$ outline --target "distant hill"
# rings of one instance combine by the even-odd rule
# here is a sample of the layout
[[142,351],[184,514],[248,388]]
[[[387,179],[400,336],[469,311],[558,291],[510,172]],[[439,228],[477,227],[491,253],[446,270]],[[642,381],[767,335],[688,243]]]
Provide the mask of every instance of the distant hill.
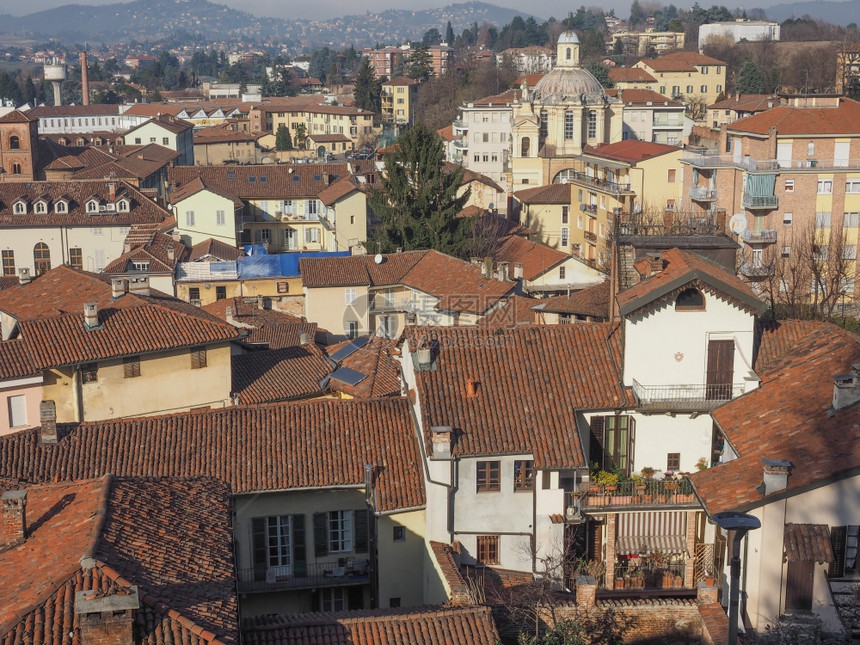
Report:
[[769,19],[774,21],[781,22],[793,17],[800,18],[807,15],[815,19],[838,25],[847,25],[853,22],[860,25],[860,0],[837,1],[829,0],[816,0],[812,1],[778,4],[764,9]]
[[136,0],[132,2],[97,6],[87,5],[67,5],[19,17],[0,14],[0,32],[35,39],[55,38],[64,42],[100,42],[161,40],[178,34],[208,41],[238,41],[250,44],[271,40],[295,50],[323,46],[339,48],[352,44],[359,48],[382,43],[395,44],[421,38],[426,31],[434,27],[443,33],[449,20],[456,35],[474,23],[480,25],[485,22],[500,27],[508,23],[516,16],[526,18],[529,14],[476,1],[450,5],[446,7],[419,11],[395,10],[342,17],[323,21],[287,20],[267,17],[263,18],[204,0]]

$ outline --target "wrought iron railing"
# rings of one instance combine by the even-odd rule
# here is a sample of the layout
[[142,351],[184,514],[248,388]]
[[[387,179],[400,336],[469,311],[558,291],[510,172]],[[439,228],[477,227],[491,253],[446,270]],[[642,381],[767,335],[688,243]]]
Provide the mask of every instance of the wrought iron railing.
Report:
[[740,267],[739,272],[744,276],[752,278],[763,278],[771,276],[774,274],[774,265],[757,265],[750,263],[743,263]]
[[593,243],[596,242],[597,238],[595,233],[588,231],[584,231],[583,234],[584,234],[584,238],[585,240]]
[[625,507],[682,506],[699,506],[688,478],[678,479],[671,478],[657,479],[646,478],[642,481],[622,481],[615,485],[602,485],[582,483],[572,495],[577,498],[580,510],[586,512],[590,510]]
[[[635,589],[649,590],[682,589],[684,585],[685,566],[683,562],[666,562],[654,561],[640,557],[616,564],[614,572],[614,589],[636,590]],[[606,577],[604,576],[602,587],[606,588]]]
[[614,192],[614,193],[630,191],[630,183],[621,183],[587,175],[577,171],[567,173],[567,179],[592,186],[608,192]]
[[646,409],[683,410],[710,410],[727,401],[744,393],[744,384],[687,384],[643,385],[634,379],[633,384],[633,391],[639,403],[640,408]]
[[240,592],[262,592],[323,587],[346,586],[366,584],[370,582],[369,560],[365,559],[358,560],[348,559],[352,561],[314,564],[307,564],[302,567],[269,569],[251,568],[238,570],[238,587]]

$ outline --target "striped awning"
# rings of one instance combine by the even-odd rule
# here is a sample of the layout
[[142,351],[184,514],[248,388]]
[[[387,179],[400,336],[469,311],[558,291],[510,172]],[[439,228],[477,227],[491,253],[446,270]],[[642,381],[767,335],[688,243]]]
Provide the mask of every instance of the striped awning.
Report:
[[616,553],[621,554],[646,553],[658,550],[669,553],[683,553],[686,549],[686,520],[687,516],[685,511],[657,511],[640,513],[622,513],[618,515],[617,524]]

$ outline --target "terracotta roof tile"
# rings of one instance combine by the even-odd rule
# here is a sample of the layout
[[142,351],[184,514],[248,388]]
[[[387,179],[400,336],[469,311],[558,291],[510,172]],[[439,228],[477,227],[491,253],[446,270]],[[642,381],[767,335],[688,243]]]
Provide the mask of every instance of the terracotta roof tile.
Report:
[[754,359],[754,368],[758,373],[766,370],[779,359],[788,352],[801,340],[820,326],[820,322],[799,320],[767,321],[757,320],[756,325],[756,353]]
[[535,312],[531,309],[542,301],[531,298],[518,295],[512,295],[506,299],[506,303],[502,306],[493,310],[486,317],[479,321],[479,325],[484,326],[507,327],[516,325],[535,324]]
[[536,187],[517,191],[514,195],[520,202],[530,204],[571,204],[573,185],[560,183]]
[[746,94],[744,95],[733,95],[709,105],[707,109],[728,109],[736,111],[751,112],[759,112],[767,110],[779,105],[780,101],[778,96],[766,94]]
[[[366,376],[357,384],[351,385],[333,377],[329,386],[334,390],[356,398],[399,396],[402,390],[400,366],[398,361],[391,356],[396,344],[393,340],[375,336],[367,343],[339,362],[339,366],[351,369]],[[345,341],[325,348],[329,358],[351,341]]]
[[770,129],[775,127],[778,137],[786,137],[808,135],[836,135],[843,134],[854,136],[860,129],[860,103],[846,98],[840,98],[838,107],[794,107],[786,106],[776,107],[736,121],[727,127],[728,132],[734,132],[767,135]]
[[756,489],[763,481],[763,458],[785,460],[792,464],[787,482],[787,492],[792,494],[847,473],[860,466],[860,405],[855,405],[830,415],[828,411],[832,404],[833,375],[850,372],[852,364],[860,362],[860,337],[829,323],[819,323],[786,353],[768,365],[767,369],[759,373],[762,380],[761,387],[714,410],[713,417],[740,458],[690,475],[698,496],[711,514],[725,510],[745,510],[769,503],[770,496],[763,497]]
[[30,355],[26,344],[22,339],[18,338],[0,342],[0,381],[20,378],[37,375],[40,373]]
[[254,352],[232,356],[232,389],[241,404],[252,404],[294,400],[322,395],[325,391],[321,384],[324,378],[332,372],[332,366],[319,349],[312,345],[306,347],[296,346],[273,350]]
[[3,115],[0,119],[0,123],[29,123],[37,120],[36,114],[34,115],[32,110],[23,113],[21,110],[15,109]]
[[499,636],[489,607],[447,607],[388,610],[369,612],[351,612],[339,614],[298,614],[262,617],[246,621],[243,625],[243,642],[249,645],[317,645],[323,643],[330,645],[381,645],[389,643],[405,645],[493,645],[499,642]]
[[[29,487],[27,491],[27,535],[24,542],[0,552],[0,581],[4,589],[4,602],[0,610],[0,643],[28,642],[36,645],[71,644],[80,641],[80,618],[74,614],[74,592],[85,590],[115,592],[130,585],[138,585],[141,607],[134,615],[144,645],[171,643],[170,632],[192,644],[205,642],[230,644],[238,641],[238,606],[236,597],[230,523],[231,501],[227,485],[212,481],[151,481],[115,479],[108,475],[99,479]],[[92,561],[95,567],[84,570],[81,562]]]
[[187,260],[192,262],[210,256],[222,261],[234,261],[243,256],[243,251],[222,241],[210,238],[193,245]]
[[629,139],[614,143],[601,145],[593,148],[589,148],[583,153],[588,156],[598,156],[633,164],[638,162],[681,150],[680,147]]
[[359,189],[350,177],[346,177],[337,181],[319,193],[318,197],[326,206],[330,206],[347,195]]
[[[533,454],[537,468],[583,467],[587,465],[578,433],[572,431],[575,410],[615,409],[633,405],[632,395],[619,385],[619,373],[621,340],[618,327],[604,322],[578,325],[524,326],[511,328],[423,327],[410,329],[411,349],[418,343],[429,343],[433,353],[435,369],[416,371],[416,379],[426,443],[429,452],[431,426],[452,426],[456,431],[453,452],[458,455]],[[467,384],[470,380],[477,383],[476,396],[468,396]]]
[[[651,106],[662,107],[683,107],[683,103],[671,99],[650,89],[627,88],[620,92],[623,102],[627,105],[636,107],[641,106],[646,107]],[[609,89],[606,94],[613,95]],[[615,90],[616,96],[620,90]]]
[[[148,240],[142,244],[136,244],[137,232],[130,238],[126,237],[126,246],[131,246],[132,248],[105,266],[102,272],[106,274],[123,274],[133,270],[133,262],[150,262],[146,273],[150,275],[160,273],[172,274],[179,262],[183,262],[190,251],[181,241],[175,240],[169,235],[156,231],[152,231]],[[174,258],[169,257],[172,251]]]
[[690,51],[676,51],[659,57],[655,59],[648,59],[640,61],[645,64],[649,68],[659,72],[684,71],[698,71],[696,66],[725,66],[726,63],[717,59],[694,52]]
[[241,199],[275,199],[280,198],[317,196],[331,184],[341,178],[346,178],[350,173],[348,164],[291,164],[236,166],[173,166],[168,171],[168,178],[173,185],[182,186],[199,177],[207,187],[226,195],[234,195]]
[[574,292],[569,295],[557,296],[536,302],[542,311],[557,313],[585,315],[605,320],[609,318],[610,288],[610,282],[606,281],[598,285]]
[[796,561],[826,563],[830,563],[834,561],[829,529],[828,525],[814,524],[800,524],[786,523],[784,529],[784,555],[786,562]]
[[694,284],[703,288],[718,297],[729,298],[737,305],[752,313],[761,314],[766,306],[755,294],[748,285],[722,267],[696,254],[675,248],[662,253],[663,269],[654,275],[647,277],[640,282],[618,294],[617,298],[622,316],[654,303],[662,302],[665,298],[670,297],[685,285]]
[[429,544],[433,555],[445,581],[450,598],[449,603],[454,606],[473,604],[472,593],[455,560],[453,549],[450,545],[435,541],[430,541]]
[[[609,77],[614,83],[627,82],[649,82],[656,83],[656,79],[644,69],[638,68],[614,67],[609,67]],[[624,91],[625,96],[629,90]]]
[[226,321],[226,308],[230,306],[234,324],[247,334],[243,339],[243,343],[253,345],[264,345],[269,349],[279,349],[301,345],[301,333],[308,334],[312,340],[318,331],[317,323],[305,322],[302,318],[272,309],[260,309],[255,302],[247,302],[240,298],[230,298],[216,301],[203,307],[203,310],[221,320]]
[[[0,437],[0,478],[42,482],[60,479],[79,480],[111,473],[125,477],[214,478],[229,483],[234,494],[275,490],[364,485],[364,464],[385,464],[376,478],[378,507],[381,512],[424,506],[425,498],[421,459],[408,401],[402,397],[361,401],[318,400],[247,407],[237,406],[213,411],[85,423],[60,427],[61,440],[55,445],[42,445],[38,428]],[[263,451],[268,458],[259,460]]]
[[329,258],[301,258],[299,264],[304,286],[309,288],[339,286],[381,286],[399,284],[410,270],[423,258],[427,251],[409,251],[402,253],[383,255],[383,262],[377,265],[374,256],[364,255]]
[[[522,263],[524,280],[533,280],[558,264],[570,258],[569,254],[540,243],[532,241],[516,235],[507,235],[493,255],[496,262]],[[512,265],[509,269],[509,275],[512,275],[513,268]]]

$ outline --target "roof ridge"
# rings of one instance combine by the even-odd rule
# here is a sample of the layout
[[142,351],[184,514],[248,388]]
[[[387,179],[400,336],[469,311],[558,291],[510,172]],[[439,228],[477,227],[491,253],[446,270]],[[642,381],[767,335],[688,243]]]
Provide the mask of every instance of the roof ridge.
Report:
[[105,523],[107,514],[108,498],[113,485],[114,479],[113,474],[107,473],[102,477],[103,483],[100,492],[100,499],[99,510],[97,511],[98,519],[94,524],[92,530],[90,545],[88,549],[82,556],[79,561],[83,568],[92,568],[92,562],[98,562],[96,556],[97,548],[101,538],[101,534]]

